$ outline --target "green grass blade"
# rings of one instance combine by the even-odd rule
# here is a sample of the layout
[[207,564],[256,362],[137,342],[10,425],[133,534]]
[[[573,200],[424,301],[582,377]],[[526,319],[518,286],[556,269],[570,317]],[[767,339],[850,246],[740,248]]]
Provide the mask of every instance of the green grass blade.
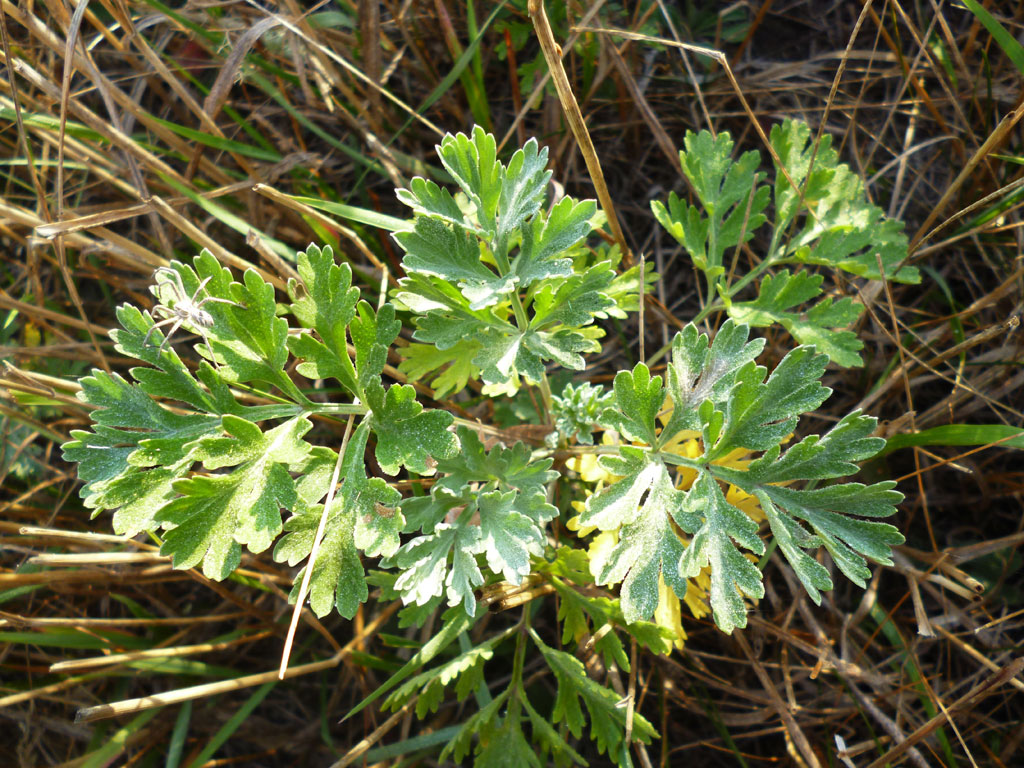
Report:
[[160,712],[161,708],[155,708],[140,714],[129,723],[112,734],[106,744],[89,755],[81,764],[81,768],[103,768],[112,764],[115,758],[123,752],[130,737],[139,731],[155,716]]
[[263,684],[249,698],[218,731],[198,756],[189,764],[189,768],[198,768],[206,763],[213,755],[235,732],[245,721],[251,713],[255,709],[277,684],[277,680]]
[[984,25],[998,45],[1010,59],[1020,74],[1024,75],[1024,48],[1006,29],[1001,23],[997,20],[976,0],[962,0],[964,5],[970,10],[982,25]]
[[322,211],[353,221],[393,232],[406,229],[411,225],[408,221],[367,209],[340,203],[302,196],[288,196],[296,201]]
[[185,701],[179,711],[171,736],[165,761],[165,768],[178,768],[183,752],[191,719],[192,707],[192,701]]
[[919,446],[996,446],[1005,448],[1024,449],[1024,429],[1005,425],[952,424],[933,428],[915,433],[898,434],[888,439],[886,446],[880,455],[884,455],[903,448]]

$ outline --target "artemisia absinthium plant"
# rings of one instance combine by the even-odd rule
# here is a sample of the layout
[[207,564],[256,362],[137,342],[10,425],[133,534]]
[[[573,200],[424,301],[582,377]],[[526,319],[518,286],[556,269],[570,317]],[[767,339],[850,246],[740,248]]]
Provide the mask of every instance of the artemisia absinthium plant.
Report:
[[[173,261],[175,296],[166,296],[167,273],[153,290],[171,317],[177,301],[183,328],[203,335],[194,374],[154,327],[154,315],[127,304],[118,309],[117,350],[144,363],[124,377],[96,370],[82,381],[81,399],[94,407],[92,431],[75,431],[64,457],[78,463],[85,503],[97,513],[111,509],[118,534],[153,533],[176,568],[200,567],[209,578],[223,580],[239,565],[243,548],[306,568],[322,515],[328,520],[311,578],[309,601],[315,613],[352,617],[374,585],[383,599],[402,599],[401,625],[419,625],[443,603],[449,606],[434,637],[359,708],[387,692],[386,706],[399,707],[415,695],[420,716],[438,707],[450,682],[460,700],[474,694],[480,706],[443,753],[459,760],[474,751],[477,765],[540,765],[543,753],[559,764],[586,763],[574,747],[588,721],[596,748],[620,765],[629,763],[627,736],[646,742],[657,734],[638,712],[628,727],[619,695],[589,677],[576,656],[556,648],[611,624],[595,645],[606,663],[629,668],[619,631],[661,654],[677,639],[660,612],[705,587],[716,622],[726,633],[746,624],[747,600],[764,595],[758,558],[772,538],[816,603],[833,580],[813,553],[824,546],[840,571],[862,586],[869,575],[867,559],[890,564],[890,547],[904,540],[894,527],[880,522],[902,498],[892,483],[837,483],[883,447],[872,418],[852,412],[826,433],[791,442],[801,414],[816,410],[831,392],[820,381],[827,363],[855,364],[859,342],[844,327],[861,311],[851,301],[826,299],[802,314],[790,310],[821,293],[822,276],[769,269],[790,264],[833,266],[869,278],[913,279],[898,266],[906,245],[899,228],[864,200],[861,184],[824,144],[811,170],[807,127],[790,122],[772,131],[772,143],[788,172],[776,174],[774,235],[759,268],[730,283],[722,258],[764,223],[770,197],[753,152],[733,162],[728,134],[687,136],[683,164],[701,207],[687,206],[674,196],[654,210],[708,278],[711,310],[730,314],[712,340],[691,323],[674,338],[664,377],[642,364],[618,373],[611,392],[583,383],[552,393],[547,369],[586,370],[585,354],[601,351],[599,320],[637,309],[642,278],[637,268],[620,272],[616,249],[588,247],[587,237],[602,220],[593,201],[548,200],[547,151],[532,140],[502,163],[493,137],[480,130],[445,137],[437,150],[458,191],[419,177],[397,195],[415,215],[394,237],[406,254],[396,303],[361,302],[350,271],[327,247],[297,253],[298,280],[288,282],[286,302],[252,269],[238,281],[206,251],[190,265]],[[548,531],[559,510],[550,502],[556,472],[549,450],[485,442],[472,424],[418,403],[413,387],[382,380],[388,353],[403,326],[411,322],[414,342],[400,348],[406,376],[427,379],[439,396],[456,395],[473,379],[486,397],[512,397],[524,386],[535,387],[558,446],[592,445],[595,430],[605,430],[597,466],[602,482],[587,491],[573,525],[583,535],[597,530],[601,546],[555,545]],[[560,596],[561,637],[543,639],[529,621],[541,600],[527,606],[519,623],[472,646],[464,634],[480,617],[476,590],[488,583],[544,581]],[[765,343],[748,330],[775,322],[815,346],[796,346],[770,373],[756,361]],[[528,644],[545,660],[558,686],[554,702],[531,702],[522,674]],[[485,685],[484,666],[505,641],[514,643],[512,681],[500,692]],[[433,475],[428,491],[404,496],[388,481],[402,474],[410,480]],[[313,418],[348,422],[350,438],[338,449],[337,432],[313,430]],[[740,302],[738,293],[763,274],[757,298]],[[318,381],[339,397],[324,403]],[[380,473],[366,470],[371,449]],[[598,597],[594,586],[618,587]]]

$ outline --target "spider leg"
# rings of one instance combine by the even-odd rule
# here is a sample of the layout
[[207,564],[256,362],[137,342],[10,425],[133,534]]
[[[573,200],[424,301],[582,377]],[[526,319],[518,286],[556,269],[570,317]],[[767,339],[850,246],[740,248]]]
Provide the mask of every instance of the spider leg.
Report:
[[200,329],[200,334],[207,349],[214,367],[219,370],[220,366],[213,352],[209,338],[204,330]]
[[208,296],[202,299],[196,304],[194,305],[196,309],[200,309],[207,303],[222,303],[244,309],[246,309],[245,305],[235,302],[231,300]]
[[[143,341],[143,346],[147,346],[152,333],[156,329],[174,322],[177,318],[177,316],[173,316],[154,324],[148,329]],[[164,307],[158,307],[162,309]],[[169,336],[170,334],[165,335]]]
[[180,318],[173,318],[175,321],[168,333],[164,337],[157,351],[161,353],[167,342],[177,329],[181,326],[183,319],[179,317]]
[[[198,286],[196,290],[191,297],[190,302],[194,305],[196,305],[196,300],[199,295],[203,290],[205,286],[211,279],[211,277],[207,277],[202,280]],[[183,292],[183,295],[188,295]]]

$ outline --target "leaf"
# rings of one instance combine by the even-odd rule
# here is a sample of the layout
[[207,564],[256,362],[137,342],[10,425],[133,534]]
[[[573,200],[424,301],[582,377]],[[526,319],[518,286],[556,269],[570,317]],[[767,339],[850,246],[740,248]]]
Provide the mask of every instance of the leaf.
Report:
[[610,262],[578,269],[571,252],[592,230],[597,208],[595,202],[563,198],[546,212],[542,209],[550,173],[545,170],[548,152],[532,140],[512,155],[507,166],[497,160],[496,140],[477,126],[471,134],[446,135],[438,149],[441,160],[470,202],[466,206],[430,182],[416,181],[398,195],[418,213],[412,227],[393,236],[406,252],[403,263],[406,273],[396,300],[418,315],[413,339],[448,354],[436,356],[421,349],[412,352],[402,367],[417,376],[448,367],[433,383],[445,394],[462,388],[470,375],[482,378],[485,394],[515,394],[524,379],[537,384],[545,378],[545,365],[551,361],[578,371],[586,367],[582,353],[598,351],[601,329],[589,328],[595,319],[616,311],[616,298],[606,294],[617,278]]
[[427,217],[418,217],[413,230],[396,232],[393,237],[406,252],[402,266],[409,272],[414,272],[442,279],[458,286],[472,309],[482,309],[496,303],[514,288],[515,281],[512,275],[498,275],[482,263],[479,240],[472,234],[459,229],[454,229],[438,219]]
[[631,440],[638,440],[653,445],[657,442],[656,433],[656,419],[665,401],[665,393],[660,376],[651,377],[649,369],[642,363],[637,363],[632,372],[620,371],[614,379],[614,390],[617,407],[606,410],[601,418],[601,424],[615,429]]
[[679,576],[687,578],[696,577],[704,567],[710,566],[711,574],[710,597],[716,623],[723,632],[730,633],[734,627],[746,627],[746,608],[739,591],[750,597],[759,598],[765,596],[759,569],[739,552],[732,541],[759,555],[764,553],[765,546],[757,534],[759,526],[743,512],[727,502],[712,474],[704,472],[699,475],[687,497],[686,505],[691,513],[703,517],[702,523],[693,532],[694,536],[679,564]]
[[143,343],[152,324],[152,318],[130,305],[121,305],[116,311],[122,330],[114,330],[110,333],[119,351],[126,355],[150,363],[154,368],[138,367],[131,369],[131,375],[149,397],[175,399],[210,414],[232,413],[242,415],[244,410],[231,393],[228,387],[212,367],[205,361],[200,361],[197,376],[193,375],[180,359],[169,342],[161,351],[158,343],[151,342]]
[[537,281],[555,277],[567,277],[573,274],[572,260],[567,258],[557,258],[585,238],[592,230],[591,221],[597,210],[595,201],[589,200],[578,202],[569,197],[564,197],[551,210],[547,216],[536,215],[522,227],[522,239],[518,253],[512,265],[512,270],[518,279],[519,286],[524,289]]
[[[498,224],[494,239],[501,246],[529,218],[538,212],[544,200],[546,188],[552,173],[545,170],[548,156],[547,148],[540,148],[536,139],[530,138],[523,147],[515,152],[501,172],[501,186],[498,207]],[[556,221],[556,226],[550,237],[554,240],[565,227],[560,221]],[[579,240],[586,232],[573,238],[573,243]],[[474,139],[479,130],[477,126],[474,130]]]
[[774,276],[767,276],[761,286],[758,298],[754,301],[734,303],[729,311],[730,316],[753,327],[768,327],[775,323],[781,325],[801,344],[812,345],[838,365],[851,367],[864,365],[859,353],[863,345],[854,332],[844,329],[859,318],[864,308],[847,297],[835,303],[828,297],[805,312],[789,312],[788,310],[820,295],[823,277],[801,271],[791,276],[786,269]]
[[587,381],[578,386],[568,383],[560,395],[554,395],[552,399],[554,407],[552,413],[555,427],[562,439],[568,441],[572,440],[583,445],[593,445],[593,430],[598,426],[600,414],[612,405],[614,394],[606,391],[601,385],[594,386]]
[[[475,431],[464,426],[458,426],[457,432],[461,448],[458,455],[439,461],[436,469],[445,476],[435,481],[435,486],[446,491],[456,497],[462,496],[468,486],[474,483],[484,483],[488,489],[517,490],[526,495],[539,493],[545,496],[547,484],[560,476],[557,471],[552,470],[553,459],[532,460],[530,450],[523,442],[506,447],[499,443],[487,450]],[[544,519],[551,519],[553,512]]]
[[[867,486],[851,483],[808,489],[792,487],[794,482],[831,480],[856,473],[858,463],[878,453],[884,442],[872,436],[876,421],[855,411],[839,421],[825,437],[807,436],[783,453],[781,446],[796,428],[800,414],[816,409],[831,391],[820,383],[827,359],[807,346],[791,350],[770,375],[754,361],[764,342],[749,339],[749,328],[726,320],[713,342],[690,324],[674,337],[666,387],[643,366],[616,375],[613,405],[604,412],[603,421],[640,445],[620,446],[616,454],[600,456],[599,467],[619,479],[590,495],[578,527],[597,528],[610,537],[610,545],[592,553],[592,566],[599,585],[621,582],[620,599],[626,621],[650,618],[658,604],[659,576],[682,599],[687,581],[708,567],[711,573],[711,601],[717,625],[727,632],[746,625],[744,595],[757,598],[763,595],[760,572],[739,549],[760,555],[766,552],[755,521],[726,498],[723,482],[759,502],[774,536],[814,600],[831,585],[827,572],[804,551],[824,546],[850,578],[861,585],[867,577],[866,557],[885,564],[891,559],[890,547],[903,539],[892,526],[856,518],[890,516],[902,497],[889,482]],[[676,489],[668,465],[680,466],[693,479],[687,491]],[[681,441],[700,436],[693,450],[680,450]],[[672,408],[667,417],[661,411],[667,389]],[[688,544],[678,532],[693,534]]]
[[[130,384],[118,375],[95,370],[92,375],[81,379],[80,399],[95,406],[93,431],[74,430],[71,440],[63,445],[64,459],[79,463],[79,475],[84,484],[80,492],[87,506],[99,512],[105,509],[125,508],[114,515],[115,530],[119,533],[133,536],[143,530],[153,530],[158,526],[153,518],[161,503],[169,499],[172,481],[185,475],[194,461],[192,454],[193,440],[219,432],[221,420],[213,415],[175,413],[159,405],[139,387]],[[157,466],[154,470],[142,471],[147,466]]]
[[[838,163],[838,156],[831,146],[831,136],[824,133],[816,151],[811,143],[810,128],[803,122],[788,120],[771,128],[770,141],[789,178],[777,169],[775,188],[776,215],[775,219],[776,241],[781,247],[772,249],[767,259],[773,263],[821,264],[845,270],[861,277],[918,283],[921,276],[916,268],[902,265],[907,257],[907,242],[902,223],[886,218],[882,210],[867,201],[861,180],[846,165]],[[781,235],[800,214],[801,209],[807,212],[803,227],[789,242],[781,243]],[[880,261],[885,275],[878,270]]]
[[[591,738],[596,742],[599,754],[617,755],[625,736],[626,707],[619,707],[619,696],[588,677],[582,663],[572,655],[547,647],[531,628],[530,635],[554,674],[558,684],[558,690],[551,718],[554,723],[564,722],[571,733],[577,738],[581,737],[583,726],[586,722],[582,709],[581,700],[589,715]],[[632,738],[647,744],[657,733],[651,724],[638,712],[633,712]]]
[[685,151],[679,152],[684,174],[690,182],[706,214],[706,219],[692,206],[687,207],[674,194],[670,194],[668,210],[658,201],[652,202],[652,209],[657,219],[687,250],[697,267],[708,273],[709,281],[717,278],[722,272],[722,256],[726,250],[752,238],[754,231],[766,221],[763,212],[769,201],[769,188],[757,186],[765,175],[757,171],[761,156],[755,151],[747,152],[734,162],[731,156],[734,143],[726,131],[713,138],[707,130],[696,134],[688,131],[684,139]]
[[201,280],[209,279],[205,286],[205,294],[231,303],[210,303],[204,306],[214,319],[214,325],[206,332],[214,349],[208,351],[221,362],[220,375],[232,383],[266,382],[273,385],[298,402],[306,402],[304,397],[284,370],[289,355],[286,345],[288,330],[287,320],[278,316],[274,289],[252,268],[245,272],[242,283],[232,282],[230,271],[221,267],[214,256],[205,249],[194,261],[195,271],[174,261],[171,265],[181,276],[186,290],[191,293]]
[[471,138],[463,133],[446,135],[437,149],[441,162],[476,207],[476,215],[481,227],[491,234],[497,231],[497,212],[503,184],[504,170],[498,159],[495,139],[479,126],[474,126]]
[[253,423],[227,414],[223,419],[223,426],[229,437],[204,437],[195,442],[194,455],[208,471],[234,466],[230,473],[195,477],[177,481],[173,489],[182,495],[160,509],[154,519],[168,529],[160,553],[171,557],[174,568],[191,568],[202,562],[204,575],[215,580],[223,580],[239,565],[242,544],[253,552],[260,552],[269,547],[282,529],[280,510],[295,505],[297,498],[294,482],[288,470],[289,465],[302,463],[311,447],[300,438],[313,426],[305,417],[294,418],[264,433]]
[[389,475],[395,475],[402,466],[422,475],[433,474],[433,470],[428,464],[428,460],[449,458],[458,451],[458,441],[448,429],[454,418],[449,412],[433,409],[424,411],[412,386],[393,384],[386,391],[378,384],[366,388],[367,403],[372,410],[370,423],[377,438],[375,455],[383,471]]
[[[445,595],[449,606],[461,605],[469,617],[475,615],[476,601],[473,590],[484,583],[484,578],[477,565],[474,557],[481,549],[481,533],[479,527],[441,523],[436,526],[432,534],[421,536],[403,545],[395,557],[395,563],[403,572],[396,582],[396,588],[402,592],[403,602],[421,605],[438,596]],[[449,555],[453,558],[450,570],[448,563]]]
[[[343,721],[349,719],[428,663],[449,646],[461,634],[474,626],[474,619],[461,610],[449,610],[442,615],[442,627],[397,671],[386,681],[347,713]],[[494,700],[499,701],[500,696]]]
[[590,267],[582,274],[574,274],[559,283],[551,282],[535,293],[532,307],[534,316],[530,323],[530,328],[539,329],[555,325],[561,325],[577,328],[593,323],[594,317],[614,306],[614,300],[605,293],[616,277],[609,261],[604,261]]
[[409,190],[402,189],[395,191],[399,200],[412,208],[415,212],[436,218],[467,230],[474,230],[473,225],[467,221],[462,211],[455,200],[449,192],[432,181],[419,177],[415,177],[410,181]]
[[437,399],[456,394],[464,389],[471,378],[476,378],[480,372],[472,363],[472,358],[479,352],[479,346],[474,341],[444,350],[431,345],[412,343],[400,349],[403,359],[398,370],[406,375],[410,382],[422,379],[439,370],[442,371],[429,382]]
[[[310,583],[308,600],[316,616],[323,617],[336,608],[341,616],[350,620],[369,594],[359,553],[354,541],[356,514],[355,509],[345,509],[344,499],[336,498],[329,515]],[[297,512],[284,525],[285,534],[274,549],[274,560],[294,566],[309,556],[322,513],[322,504],[296,508]],[[290,599],[295,601],[305,573],[305,567],[296,576]]]
[[357,313],[350,323],[349,331],[355,351],[355,365],[359,390],[365,400],[365,389],[372,383],[379,384],[379,378],[386,365],[388,349],[397,337],[401,329],[401,322],[395,319],[395,306],[385,303],[376,313],[368,302],[360,301],[356,308]]
[[462,426],[458,432],[461,448],[459,453],[437,461],[438,478],[434,483],[429,497],[406,499],[401,506],[406,519],[405,532],[423,531],[423,535],[410,539],[394,557],[395,566],[404,571],[395,583],[405,603],[422,605],[443,594],[451,606],[461,603],[472,616],[477,606],[473,590],[486,580],[475,557],[483,553],[490,571],[518,584],[530,571],[529,554],[541,554],[543,542],[543,524],[557,515],[557,509],[546,502],[545,485],[558,475],[550,469],[553,460],[531,461],[529,450],[520,443],[508,449],[498,445],[487,452],[474,432]]
[[288,347],[294,355],[305,360],[298,368],[300,374],[313,379],[336,378],[354,397],[359,395],[356,373],[347,349],[347,328],[355,314],[355,308],[359,298],[359,290],[351,285],[351,268],[346,264],[336,265],[330,245],[321,249],[312,245],[306,251],[297,253],[297,269],[301,283],[292,278],[288,283],[288,292],[292,300],[291,311],[303,328],[315,330],[319,340],[306,333],[288,339]]
[[538,555],[542,553],[543,537],[533,519],[513,509],[521,495],[513,491],[494,491],[478,497],[478,510],[482,537],[481,548],[486,556],[488,566],[492,572],[502,575],[506,581],[517,584],[530,573],[530,554]]
[[[321,618],[336,607],[342,616],[350,619],[368,594],[358,549],[370,556],[391,556],[400,546],[399,534],[406,523],[400,511],[396,508],[402,496],[379,478],[366,478],[364,457],[370,429],[364,420],[349,438],[339,475],[344,479],[340,490],[333,500],[310,582],[309,603]],[[333,451],[320,446],[299,469],[300,477],[295,486],[305,506],[284,524],[285,533],[275,549],[274,557],[277,562],[286,561],[293,566],[310,556],[324,506],[318,503],[327,494],[337,456]],[[296,576],[291,598],[296,599],[305,569]]]
[[764,339],[749,340],[749,328],[728,319],[721,327],[712,342],[691,323],[673,337],[671,363],[668,368],[667,390],[673,405],[671,418],[661,433],[660,444],[663,445],[675,438],[681,430],[700,430],[704,427],[697,410],[707,400],[717,409],[723,408],[735,383],[737,374],[756,359],[764,347]]
[[500,725],[490,733],[487,742],[479,752],[474,764],[475,768],[505,768],[509,766],[519,766],[537,768],[542,766],[534,748],[527,742],[517,718],[505,717]]
[[[864,556],[885,564],[891,562],[890,546],[903,543],[903,537],[890,525],[858,520],[848,516],[883,517],[896,513],[895,505],[903,499],[892,481],[866,486],[853,483],[828,486],[807,490],[780,486],[801,479],[825,481],[857,472],[856,464],[877,454],[886,442],[872,435],[877,421],[856,411],[841,419],[824,437],[810,435],[780,455],[780,447],[775,447],[742,471],[728,467],[712,467],[716,476],[758,498],[782,551],[816,603],[820,601],[819,590],[832,587],[826,571],[801,550],[825,546],[846,576],[862,586],[870,576]],[[809,524],[810,532],[800,525],[799,519]]]
[[[494,647],[505,638],[503,634],[495,634],[490,638],[470,648],[449,661],[409,678],[401,685],[393,690],[381,705],[381,710],[390,709],[395,712],[418,692],[426,692],[433,687],[443,694],[443,689],[454,681],[458,681],[457,688],[461,690],[460,700],[465,699],[475,686],[467,690],[467,685],[464,680],[471,679],[480,671],[484,663],[494,656]],[[417,701],[417,717],[424,718],[428,712],[437,711],[436,703],[421,708],[421,704]]]
[[738,448],[753,450],[768,450],[777,446],[795,427],[800,414],[815,410],[831,394],[831,390],[819,383],[828,359],[823,355],[817,355],[813,347],[797,347],[789,352],[765,381],[765,369],[751,362],[746,364],[737,372],[735,385],[729,395],[724,416],[724,424],[714,439],[705,441],[714,446],[707,451],[711,460],[724,456]]

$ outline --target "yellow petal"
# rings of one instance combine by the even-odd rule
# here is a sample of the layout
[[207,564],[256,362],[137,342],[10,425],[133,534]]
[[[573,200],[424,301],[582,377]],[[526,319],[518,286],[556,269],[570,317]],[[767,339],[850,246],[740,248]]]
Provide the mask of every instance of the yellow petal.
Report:
[[680,601],[673,591],[665,582],[663,576],[659,575],[659,602],[653,617],[653,622],[673,632],[673,644],[677,649],[682,650],[687,636],[681,624],[681,606]]

